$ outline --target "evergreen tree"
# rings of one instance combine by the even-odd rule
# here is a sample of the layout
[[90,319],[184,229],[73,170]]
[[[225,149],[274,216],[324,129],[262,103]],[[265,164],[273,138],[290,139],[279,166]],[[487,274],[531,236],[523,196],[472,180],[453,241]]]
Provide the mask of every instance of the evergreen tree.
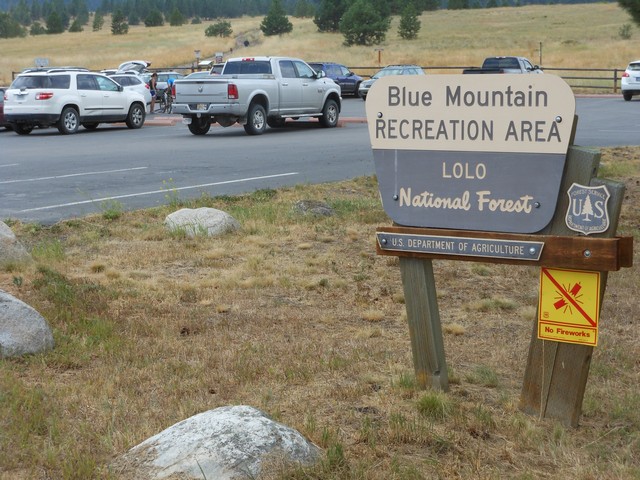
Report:
[[313,5],[307,0],[298,0],[295,6],[294,13],[295,18],[309,18],[315,16],[315,9]]
[[25,26],[29,25],[32,22],[30,10],[25,0],[20,0],[16,6],[12,8],[10,12],[13,19],[17,21],[21,24]]
[[171,26],[179,26],[183,25],[186,21],[185,17],[184,16],[176,6],[171,13],[170,16],[169,21]]
[[11,14],[4,12],[0,12],[0,38],[7,38],[22,37],[26,35],[26,31],[25,30],[16,19],[12,18]]
[[448,5],[448,10],[465,9],[469,9],[470,7],[469,0],[449,0]]
[[164,18],[161,11],[157,9],[154,9],[147,15],[144,21],[146,27],[153,27],[160,26],[164,25]]
[[33,0],[31,1],[30,12],[30,16],[32,21],[34,21],[43,18],[42,11],[42,6],[38,0]]
[[260,26],[261,30],[265,36],[280,35],[291,32],[293,28],[293,26],[287,17],[284,9],[280,0],[272,0],[271,6],[268,13],[263,19]]
[[390,26],[390,18],[384,16],[370,5],[366,0],[356,0],[343,16],[340,22],[340,32],[345,36],[344,44],[348,46],[355,45],[363,45],[368,46],[381,43],[385,40],[387,32]]
[[322,0],[317,10],[314,18],[314,22],[318,28],[318,32],[338,32],[340,29],[340,21],[347,8],[347,4],[345,0]]
[[640,0],[618,0],[619,5],[628,12],[631,16],[634,22],[638,25],[640,25]]
[[205,36],[210,37],[218,36],[221,37],[227,37],[231,36],[232,32],[231,24],[227,21],[220,21],[216,23],[209,26],[205,31]]
[[80,22],[79,18],[76,18],[72,23],[69,28],[68,32],[81,32],[83,31],[83,27],[81,22]]
[[47,17],[46,23],[47,29],[47,34],[58,34],[63,33],[65,29],[62,20],[61,16],[54,10]]
[[421,27],[421,23],[418,17],[417,11],[412,2],[408,2],[403,11],[400,21],[398,32],[399,36],[405,40],[409,40],[417,38],[418,33]]
[[128,33],[129,26],[126,20],[126,17],[121,9],[119,9],[113,14],[112,18],[111,31],[113,35],[123,35]]
[[99,9],[95,14],[93,22],[92,29],[94,31],[99,31],[103,28],[104,24],[104,18],[103,14]]
[[47,33],[46,29],[40,22],[36,21],[31,24],[29,33],[33,36],[46,34]]
[[139,25],[140,23],[140,18],[137,12],[137,10],[131,10],[128,15],[127,20],[128,18],[128,23],[130,26],[133,25]]

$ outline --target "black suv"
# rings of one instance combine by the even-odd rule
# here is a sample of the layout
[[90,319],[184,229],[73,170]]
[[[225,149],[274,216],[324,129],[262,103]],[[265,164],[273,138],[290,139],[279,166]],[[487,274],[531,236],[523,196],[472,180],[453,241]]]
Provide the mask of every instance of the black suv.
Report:
[[324,71],[327,77],[330,78],[340,85],[342,94],[349,94],[357,97],[359,96],[358,89],[363,79],[358,75],[350,71],[346,66],[332,62],[307,62],[316,72]]

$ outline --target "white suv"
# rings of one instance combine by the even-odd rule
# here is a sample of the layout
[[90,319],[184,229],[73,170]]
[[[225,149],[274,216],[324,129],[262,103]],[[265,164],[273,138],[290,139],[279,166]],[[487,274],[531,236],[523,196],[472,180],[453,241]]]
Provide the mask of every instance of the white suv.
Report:
[[38,71],[26,71],[17,76],[11,85],[5,92],[5,119],[17,133],[23,135],[28,134],[36,127],[45,127],[56,126],[62,134],[76,133],[80,125],[89,130],[97,128],[100,123],[126,122],[127,127],[134,129],[141,128],[145,120],[145,99],[141,94],[124,88],[105,75],[78,68],[57,68]]
[[622,76],[621,81],[621,89],[624,100],[630,101],[634,95],[640,95],[640,60],[636,60],[629,63],[629,64]]

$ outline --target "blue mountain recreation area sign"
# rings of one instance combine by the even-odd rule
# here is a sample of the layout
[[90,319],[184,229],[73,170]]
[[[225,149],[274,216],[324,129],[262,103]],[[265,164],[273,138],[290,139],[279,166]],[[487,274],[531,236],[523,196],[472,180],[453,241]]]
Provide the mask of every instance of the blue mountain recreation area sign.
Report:
[[406,226],[518,233],[534,233],[543,229],[551,220],[555,212],[575,115],[575,98],[570,88],[559,76],[545,74],[539,75],[455,75],[397,76],[383,77],[375,82],[367,98],[366,110],[377,178],[384,209],[396,224]]

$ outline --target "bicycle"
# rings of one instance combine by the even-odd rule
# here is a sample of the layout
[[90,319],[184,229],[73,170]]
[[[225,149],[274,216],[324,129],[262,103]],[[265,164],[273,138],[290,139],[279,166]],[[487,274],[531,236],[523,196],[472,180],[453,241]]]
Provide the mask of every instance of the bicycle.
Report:
[[161,92],[157,93],[156,98],[156,102],[158,106],[156,111],[160,113],[171,113],[172,111],[173,97],[171,93],[170,87],[168,87]]

